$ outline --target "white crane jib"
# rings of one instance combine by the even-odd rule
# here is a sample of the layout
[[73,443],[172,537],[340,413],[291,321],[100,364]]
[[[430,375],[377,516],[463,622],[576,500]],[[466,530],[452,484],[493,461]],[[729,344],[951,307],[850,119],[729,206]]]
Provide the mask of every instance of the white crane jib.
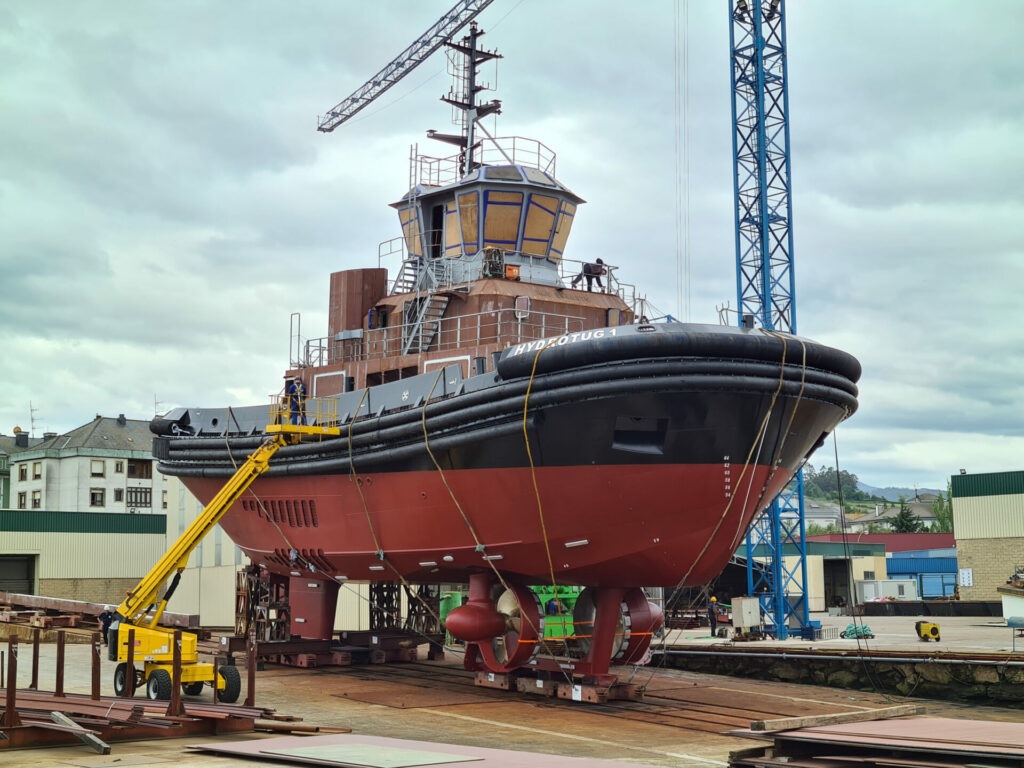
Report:
[[320,120],[318,127],[319,132],[330,132],[352,117],[417,67],[490,4],[494,0],[463,0],[458,3],[419,38],[351,95],[328,111],[327,115]]

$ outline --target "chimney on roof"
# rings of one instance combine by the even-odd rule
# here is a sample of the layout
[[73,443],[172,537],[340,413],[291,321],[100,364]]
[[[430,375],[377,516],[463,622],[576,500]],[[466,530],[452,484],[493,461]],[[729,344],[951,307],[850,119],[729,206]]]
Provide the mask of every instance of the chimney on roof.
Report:
[[44,432],[43,437],[45,439],[49,439],[57,437],[58,433],[54,432]]
[[118,425],[122,427],[126,425],[126,418],[124,414],[123,413],[118,415],[117,420]]
[[20,430],[16,430],[15,435],[15,446],[19,448],[28,448],[29,433]]

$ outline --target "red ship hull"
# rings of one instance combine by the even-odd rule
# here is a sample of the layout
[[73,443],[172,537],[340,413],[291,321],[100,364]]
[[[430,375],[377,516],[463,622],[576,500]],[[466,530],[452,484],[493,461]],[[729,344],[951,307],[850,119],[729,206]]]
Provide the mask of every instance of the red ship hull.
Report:
[[[829,431],[856,407],[857,362],[843,353],[805,341],[789,344],[774,335],[713,327],[666,325],[626,328],[545,351],[539,358],[513,346],[496,362],[493,372],[462,380],[457,370],[445,369],[443,392],[435,388],[442,377],[428,374],[337,397],[342,425],[339,435],[283,446],[268,469],[225,514],[220,525],[257,565],[290,578],[292,634],[330,638],[340,582],[471,583],[471,608],[452,610],[464,640],[477,643],[511,618],[495,609],[490,591],[497,583],[578,585],[597,590],[591,606],[573,622],[598,621],[609,638],[620,621],[654,630],[658,620],[640,588],[702,585],[714,580],[740,544],[753,517],[773,499]],[[266,411],[195,409],[161,421],[155,447],[165,472],[176,474],[204,504],[214,498],[241,459],[265,439]],[[523,665],[523,657],[471,660],[494,672]],[[607,664],[596,644],[587,663],[599,675]],[[517,611],[531,612],[529,592],[516,592]]]
[[[292,549],[303,562],[314,563],[324,576],[363,581],[396,581],[396,573],[413,583],[466,582],[470,574],[490,569],[486,556],[504,572],[544,584],[554,579],[561,584],[636,586],[701,584],[715,577],[740,542],[753,515],[789,481],[789,473],[733,464],[536,468],[535,473],[523,468],[438,472],[407,472],[354,478],[346,475],[267,478],[257,481],[251,494],[236,504],[221,520],[224,530],[254,561],[278,570],[287,569]],[[189,490],[206,503],[223,484],[217,479],[183,478]],[[382,567],[377,551],[386,551],[388,567]]]

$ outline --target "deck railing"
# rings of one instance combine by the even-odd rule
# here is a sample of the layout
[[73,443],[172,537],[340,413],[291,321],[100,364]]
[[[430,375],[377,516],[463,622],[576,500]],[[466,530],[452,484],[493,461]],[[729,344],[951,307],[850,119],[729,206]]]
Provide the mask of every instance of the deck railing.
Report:
[[[558,336],[583,330],[583,318],[569,315],[510,309],[502,309],[437,320],[438,330],[427,352],[455,351],[476,345],[495,345],[500,348],[519,343]],[[361,338],[334,340],[323,338],[308,340],[304,365],[315,367],[340,362],[353,362],[392,357],[401,354],[403,341],[412,328],[399,325],[364,330]]]

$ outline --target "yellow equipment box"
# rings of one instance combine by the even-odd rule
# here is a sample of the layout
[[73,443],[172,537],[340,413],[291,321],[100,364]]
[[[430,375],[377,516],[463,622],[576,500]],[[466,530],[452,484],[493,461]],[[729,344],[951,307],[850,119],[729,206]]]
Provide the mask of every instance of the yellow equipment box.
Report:
[[936,623],[922,621],[918,621],[915,625],[916,632],[922,641],[927,641],[931,639],[938,641],[940,640],[940,625]]

